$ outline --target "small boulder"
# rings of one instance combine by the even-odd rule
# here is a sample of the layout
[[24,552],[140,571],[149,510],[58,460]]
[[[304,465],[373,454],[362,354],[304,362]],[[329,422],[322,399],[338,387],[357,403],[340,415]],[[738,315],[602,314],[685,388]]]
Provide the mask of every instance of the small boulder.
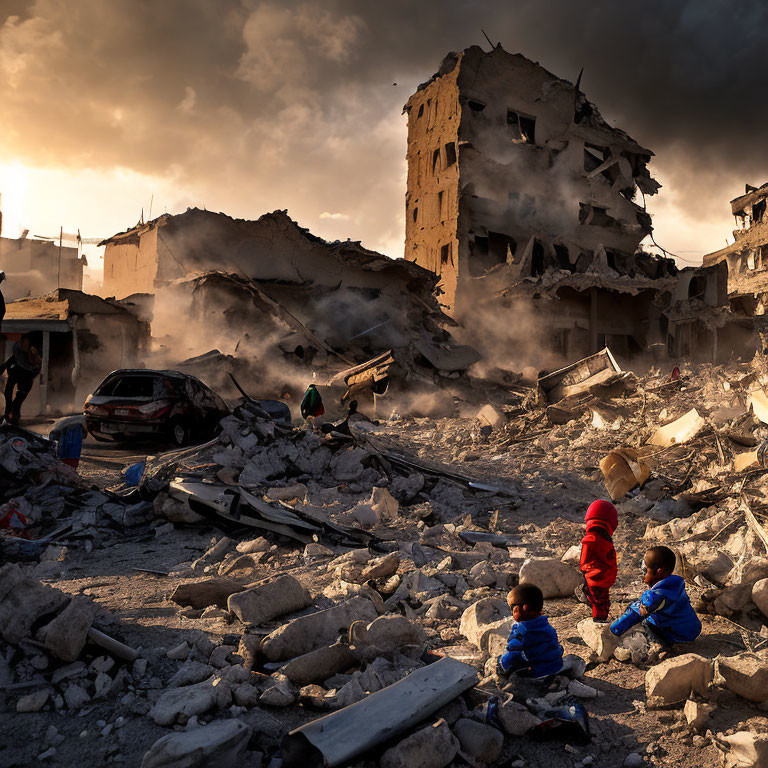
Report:
[[27,694],[21,697],[16,704],[16,713],[28,713],[39,712],[49,699],[50,691],[47,689],[46,689]]
[[497,598],[485,598],[478,601],[465,610],[461,619],[459,631],[474,645],[479,648],[484,635],[504,621],[510,625],[513,623],[510,610],[505,600]]
[[420,729],[415,732],[384,752],[379,762],[380,768],[413,768],[417,766],[421,768],[444,768],[452,762],[459,749],[459,743],[444,720],[442,719],[432,725]]
[[365,582],[369,580],[382,580],[387,578],[396,573],[400,562],[400,558],[398,552],[394,552],[370,562],[361,573],[359,579],[360,582]]
[[550,558],[544,559],[528,559],[524,561],[519,573],[519,583],[527,582],[534,584],[540,588],[545,599],[560,597],[568,597],[572,596],[576,587],[583,583],[583,574],[571,566],[556,559]]
[[715,705],[696,701],[692,699],[688,699],[685,704],[684,709],[684,715],[689,726],[698,731],[703,730],[711,714],[716,709]]
[[365,621],[357,621],[350,625],[349,632],[349,641],[355,655],[367,661],[371,661],[377,657],[390,655],[401,650],[404,646],[420,646],[426,643],[427,637],[422,627],[402,616],[394,615],[385,615],[377,618],[366,626]]
[[768,660],[765,656],[754,653],[742,653],[732,657],[718,657],[716,662],[718,675],[723,681],[725,687],[742,697],[753,702],[758,702],[768,701]]
[[751,596],[752,600],[764,617],[768,618],[768,577],[755,582],[752,588]]
[[507,699],[502,705],[498,707],[497,714],[498,719],[502,727],[507,734],[517,737],[520,737],[541,723],[542,721],[532,713],[522,704],[512,699]]
[[750,731],[740,731],[730,735],[719,737],[715,744],[721,750],[725,768],[766,768],[768,764],[768,733],[758,733]]
[[84,595],[76,595],[58,616],[39,630],[37,637],[51,654],[64,661],[69,662],[75,661],[79,656],[85,645],[95,614],[95,607],[92,600]]
[[713,662],[697,654],[689,653],[680,656],[667,659],[648,670],[646,674],[646,699],[649,706],[662,706],[683,701],[693,692],[706,697],[713,679]]
[[461,718],[453,727],[453,732],[459,741],[461,751],[476,761],[488,764],[494,763],[499,757],[503,748],[504,738],[501,732],[491,726],[466,718]]
[[621,640],[611,632],[608,624],[595,623],[592,619],[586,618],[579,622],[577,626],[577,631],[588,647],[595,653],[598,661],[604,662],[610,659]]
[[140,768],[203,768],[214,765],[218,768],[238,768],[243,764],[243,760],[251,733],[251,728],[241,721],[232,719],[213,723],[190,730],[167,734],[156,741],[145,755]]

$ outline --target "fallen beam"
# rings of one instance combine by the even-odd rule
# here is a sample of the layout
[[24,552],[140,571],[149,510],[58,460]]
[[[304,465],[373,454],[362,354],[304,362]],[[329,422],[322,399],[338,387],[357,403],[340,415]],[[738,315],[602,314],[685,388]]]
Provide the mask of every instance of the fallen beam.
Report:
[[368,696],[363,700],[311,722],[290,732],[281,743],[285,768],[332,768],[346,762],[418,724],[440,708],[477,683],[478,677],[475,668],[449,657],[445,658],[413,672],[402,680]]

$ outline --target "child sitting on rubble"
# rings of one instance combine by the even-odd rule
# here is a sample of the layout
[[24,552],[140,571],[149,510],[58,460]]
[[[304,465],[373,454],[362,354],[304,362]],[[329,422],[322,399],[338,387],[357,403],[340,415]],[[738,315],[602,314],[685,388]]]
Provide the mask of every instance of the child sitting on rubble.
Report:
[[586,532],[582,540],[580,567],[585,579],[584,584],[577,587],[577,598],[592,606],[593,621],[597,623],[607,622],[610,605],[609,591],[615,582],[617,574],[617,559],[612,537],[618,525],[618,516],[616,508],[609,501],[595,500],[588,508],[585,516]]
[[702,625],[691,604],[685,589],[684,579],[673,574],[676,562],[676,556],[672,550],[664,546],[655,546],[646,551],[643,563],[643,571],[644,583],[649,586],[639,599],[633,602],[621,617],[610,625],[610,632],[618,638],[641,622],[651,640],[661,645],[663,649],[668,650],[677,643],[694,641],[702,631]]
[[529,583],[521,583],[508,593],[507,601],[516,623],[512,626],[505,653],[498,659],[497,670],[498,675],[506,676],[516,672],[525,676],[539,678],[559,673],[563,667],[563,648],[560,644],[555,629],[550,625],[546,616],[542,615],[543,605],[543,594],[536,585]]

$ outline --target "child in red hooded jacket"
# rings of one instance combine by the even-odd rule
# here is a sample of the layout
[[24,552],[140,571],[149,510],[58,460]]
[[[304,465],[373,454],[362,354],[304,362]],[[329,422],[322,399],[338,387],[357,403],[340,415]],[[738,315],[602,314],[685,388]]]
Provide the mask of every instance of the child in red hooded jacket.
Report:
[[617,574],[617,560],[612,536],[618,525],[617,509],[609,502],[602,500],[596,500],[589,506],[585,516],[586,533],[582,540],[582,547],[580,561],[580,569],[584,575],[583,595],[592,607],[594,622],[607,622],[610,605],[609,589],[615,582]]

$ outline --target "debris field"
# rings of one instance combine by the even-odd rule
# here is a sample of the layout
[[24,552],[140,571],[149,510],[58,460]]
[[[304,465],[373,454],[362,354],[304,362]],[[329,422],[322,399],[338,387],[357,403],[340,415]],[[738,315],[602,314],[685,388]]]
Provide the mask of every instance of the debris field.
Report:
[[[120,473],[83,459],[79,475],[58,462],[47,440],[18,427],[0,427],[1,516],[18,536],[3,536],[0,575],[0,761],[4,765],[106,763],[148,766],[214,765],[499,766],[765,765],[768,735],[768,554],[764,443],[768,439],[767,372],[760,358],[744,364],[690,366],[675,376],[653,368],[639,377],[623,370],[605,353],[582,362],[535,382],[522,379],[482,407],[457,398],[453,415],[435,419],[398,415],[375,422],[358,413],[343,430],[316,431],[272,418],[254,401],[243,397],[212,442],[148,457],[136,485],[123,483]],[[613,619],[641,592],[640,563],[648,545],[671,545],[704,628],[699,640],[654,659],[636,638],[614,643],[575,598],[584,511],[593,499],[611,497],[619,510],[619,578],[611,594]],[[567,657],[563,672],[546,682],[498,678],[493,664],[506,645],[512,619],[505,595],[519,580],[537,583]]]

